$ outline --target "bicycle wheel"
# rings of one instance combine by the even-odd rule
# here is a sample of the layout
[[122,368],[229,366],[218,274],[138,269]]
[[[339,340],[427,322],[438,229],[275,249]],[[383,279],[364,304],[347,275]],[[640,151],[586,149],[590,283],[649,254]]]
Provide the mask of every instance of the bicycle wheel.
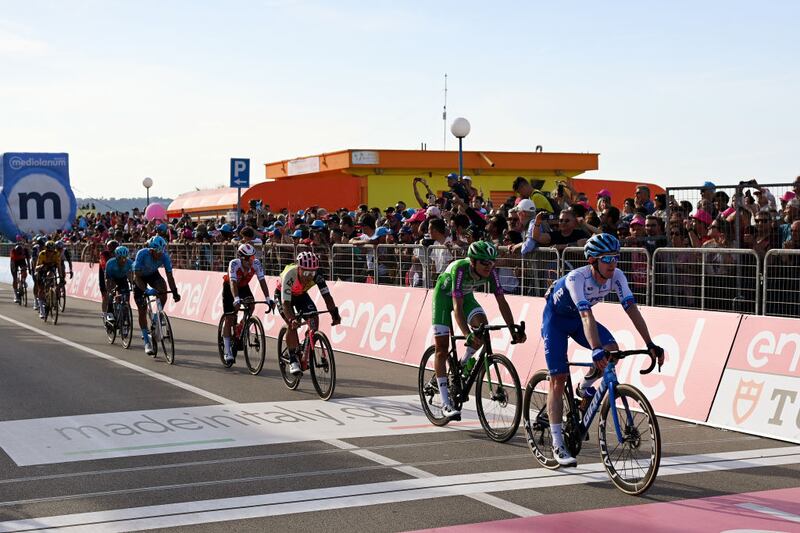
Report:
[[133,320],[132,311],[130,305],[126,303],[123,303],[119,319],[120,323],[118,324],[120,337],[121,339],[122,345],[126,350],[131,346],[133,330]]
[[603,464],[615,486],[626,494],[639,495],[647,491],[655,480],[660,463],[661,453],[661,439],[657,420],[651,405],[642,392],[630,385],[618,385],[616,389],[617,400],[615,408],[623,438],[622,444],[617,437],[612,415],[609,421],[610,405],[610,394],[604,398],[598,427],[599,437],[599,445]]
[[58,291],[60,307],[60,311],[63,312],[65,311],[66,301],[66,291],[65,286],[61,286]]
[[50,296],[51,314],[54,326],[58,321],[59,313],[59,309],[58,292],[57,288],[52,288],[50,291]]
[[217,335],[218,355],[219,353],[220,360],[225,367],[228,368],[234,364],[232,360],[229,364],[226,360],[224,354],[224,345],[223,336],[224,326],[226,315],[223,314],[220,318],[218,325]]
[[113,323],[108,322],[105,318],[103,319],[106,332],[107,340],[109,344],[114,344],[117,335],[118,323],[120,318],[118,310],[114,314],[114,319],[115,319]]
[[152,320],[152,316],[148,309],[147,313],[148,317],[150,333],[150,338],[153,354],[152,352],[151,357],[155,359],[158,354],[158,347],[160,340],[158,333],[158,329],[156,325]]
[[28,307],[27,284],[25,283],[24,282],[21,290],[21,294],[20,303],[23,307]]
[[161,322],[161,337],[160,341],[166,360],[170,365],[174,364],[175,357],[174,340],[173,331],[168,316],[163,311],[159,313]]
[[[527,443],[537,461],[543,466],[550,469],[556,469],[560,467],[553,455],[552,438],[547,408],[547,397],[549,389],[549,373],[545,368],[534,373],[526,387],[523,400],[523,423],[527,436]],[[564,413],[562,425],[567,421],[570,404],[565,390],[564,397]]]
[[[441,410],[443,406],[434,368],[435,347],[431,346],[426,349],[420,361],[418,376],[418,390],[421,404],[426,416],[432,424],[439,426],[443,426],[449,423],[450,419],[443,416]],[[448,374],[448,381],[451,381],[449,373]],[[452,386],[449,390],[452,394]]]
[[278,361],[280,372],[283,380],[288,388],[294,390],[299,386],[301,376],[296,376],[290,372],[288,368],[289,362],[289,355],[288,348],[285,344],[285,336],[287,332],[287,327],[283,326],[278,335],[277,341]]
[[498,442],[506,442],[514,436],[519,426],[522,408],[522,393],[519,378],[515,368],[509,359],[501,354],[493,354],[488,357],[488,372],[486,360],[482,363],[476,378],[476,406],[479,419],[484,430],[491,439]]
[[335,389],[336,371],[334,355],[333,350],[327,337],[321,332],[315,332],[313,336],[313,343],[310,355],[310,365],[311,377],[314,387],[322,400],[327,400],[331,398]]
[[243,351],[248,369],[252,375],[258,375],[263,367],[265,360],[266,339],[263,326],[261,322],[257,317],[251,316],[245,325]]

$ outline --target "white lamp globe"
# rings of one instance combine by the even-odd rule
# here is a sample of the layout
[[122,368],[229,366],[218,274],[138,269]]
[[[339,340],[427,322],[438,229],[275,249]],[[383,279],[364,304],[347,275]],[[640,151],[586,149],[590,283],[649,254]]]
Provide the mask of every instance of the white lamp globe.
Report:
[[453,122],[451,126],[451,132],[455,137],[460,138],[464,138],[469,134],[470,130],[470,124],[468,120],[462,117],[457,117]]
[[149,177],[145,177],[142,183],[145,188],[149,189],[153,184],[153,180]]

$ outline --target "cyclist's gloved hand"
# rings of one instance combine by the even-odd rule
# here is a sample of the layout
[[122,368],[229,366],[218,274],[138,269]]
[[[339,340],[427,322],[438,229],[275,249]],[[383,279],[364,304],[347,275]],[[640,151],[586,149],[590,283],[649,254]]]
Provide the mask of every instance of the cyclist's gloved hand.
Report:
[[241,300],[239,296],[238,296],[233,299],[233,305],[234,307],[238,307],[241,303]]
[[513,344],[517,344],[526,342],[527,337],[523,331],[517,327],[513,327],[511,330],[512,334],[512,338]]
[[173,299],[175,303],[176,303],[180,302],[181,298],[180,294],[175,291],[173,291]]
[[153,296],[157,295],[157,292],[155,288],[148,288],[144,291],[144,295],[147,296]]
[[651,356],[657,360],[659,373],[662,366],[665,358],[663,349],[652,342],[647,343],[647,347],[650,352]]
[[600,347],[592,350],[592,359],[595,363],[604,359],[608,356],[608,353],[604,348]]
[[331,311],[332,320],[331,324],[332,326],[336,326],[340,324],[341,322],[341,317],[339,313],[338,307],[334,307]]

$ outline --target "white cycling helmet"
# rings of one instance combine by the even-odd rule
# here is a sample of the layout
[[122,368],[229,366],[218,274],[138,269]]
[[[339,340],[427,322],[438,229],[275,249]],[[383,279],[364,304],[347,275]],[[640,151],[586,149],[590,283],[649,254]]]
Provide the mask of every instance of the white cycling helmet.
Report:
[[244,243],[239,246],[237,250],[239,256],[244,257],[251,257],[256,254],[256,250],[252,245],[248,243]]
[[318,258],[316,254],[310,251],[304,251],[297,255],[297,263],[299,267],[305,270],[317,270],[319,267],[319,262]]

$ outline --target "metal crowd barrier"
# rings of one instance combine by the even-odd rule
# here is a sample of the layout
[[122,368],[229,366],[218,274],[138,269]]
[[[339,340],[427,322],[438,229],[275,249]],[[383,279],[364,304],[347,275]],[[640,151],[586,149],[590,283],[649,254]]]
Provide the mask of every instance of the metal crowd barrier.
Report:
[[[622,247],[620,251],[620,259],[617,266],[625,273],[629,286],[637,302],[643,305],[652,305],[651,288],[651,257],[646,248],[638,248]],[[562,275],[589,263],[584,255],[583,247],[568,247],[563,250],[561,257],[561,269]],[[612,291],[609,296],[609,301],[619,301],[616,291]]]
[[763,293],[763,300],[762,314],[766,315],[792,317],[800,317],[800,250],[793,249],[781,250],[775,249],[767,252],[764,260]]
[[656,250],[654,255],[653,288],[653,305],[661,307],[671,307],[755,314],[759,313],[759,290],[760,268],[758,256],[753,250],[712,248],[661,248]]

